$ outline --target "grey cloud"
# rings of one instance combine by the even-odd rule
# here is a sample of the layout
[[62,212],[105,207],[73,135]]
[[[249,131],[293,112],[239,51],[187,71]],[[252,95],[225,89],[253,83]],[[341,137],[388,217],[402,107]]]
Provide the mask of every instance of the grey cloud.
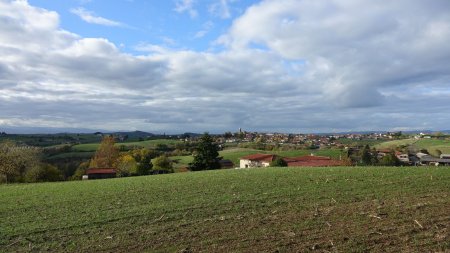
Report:
[[[249,46],[253,43],[262,43],[282,57],[292,59],[302,59],[308,62],[314,62],[320,57],[330,63],[331,69],[323,70],[311,63],[306,73],[313,72],[320,77],[313,80],[323,88],[325,98],[333,100],[335,104],[342,106],[372,106],[381,104],[384,99],[380,98],[383,88],[400,84],[414,85],[414,82],[428,77],[430,81],[450,73],[450,52],[446,42],[450,40],[450,5],[448,1],[440,0],[431,2],[415,1],[397,1],[386,3],[367,1],[346,1],[342,0],[324,1],[307,1],[284,0],[280,1],[265,1],[247,10],[246,14],[235,21],[226,40],[232,48]],[[341,91],[339,96],[333,96],[328,90],[333,89],[336,78],[340,80]]]
[[[277,1],[264,1],[248,9],[222,38],[228,48],[220,52],[198,52],[183,50],[167,50],[159,46],[149,48],[148,55],[137,56],[123,53],[113,43],[101,38],[84,38],[61,29],[57,13],[33,7],[25,2],[0,2],[0,125],[74,127],[113,130],[129,130],[136,129],[165,132],[207,131],[214,132],[236,130],[241,127],[247,130],[296,132],[321,132],[355,130],[385,130],[407,128],[448,128],[450,120],[446,114],[450,97],[450,49],[447,45],[450,40],[450,5],[448,1],[438,0],[429,3],[403,0],[381,4],[373,1],[311,1],[281,0]],[[183,1],[189,5],[193,1]]]

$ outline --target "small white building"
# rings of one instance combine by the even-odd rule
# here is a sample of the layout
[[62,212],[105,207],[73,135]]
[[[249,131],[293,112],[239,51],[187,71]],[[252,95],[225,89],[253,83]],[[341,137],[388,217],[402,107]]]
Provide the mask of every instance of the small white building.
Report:
[[408,163],[410,162],[409,155],[407,154],[400,154],[396,155],[399,160],[404,163]]
[[440,159],[450,159],[450,154],[441,154],[440,157]]

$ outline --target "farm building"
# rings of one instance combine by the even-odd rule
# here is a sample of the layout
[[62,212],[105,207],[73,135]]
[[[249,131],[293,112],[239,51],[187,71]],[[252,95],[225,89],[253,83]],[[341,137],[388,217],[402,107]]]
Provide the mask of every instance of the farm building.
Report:
[[268,167],[272,161],[276,160],[276,155],[268,154],[255,154],[246,156],[240,158],[240,168],[249,168],[264,167]]
[[343,166],[344,164],[342,161],[338,160],[333,160],[329,157],[322,156],[318,156],[310,155],[311,156],[306,156],[287,158],[283,158],[287,163],[289,168],[290,167],[318,167],[337,166]]
[[430,166],[428,165],[435,166],[449,166],[450,164],[450,159],[438,158],[437,158],[430,156],[425,156],[420,158],[420,163],[421,165],[425,165]]
[[98,179],[115,178],[117,172],[115,168],[90,168],[86,170],[86,173],[87,179]]
[[[316,156],[312,155],[310,156],[306,156],[287,158],[281,158],[287,163],[288,167],[317,167],[338,166],[342,166],[345,164],[339,160],[333,160],[329,157],[321,156]],[[250,155],[240,158],[240,168],[268,167],[272,161],[274,161],[277,157],[276,155],[268,154],[253,154],[255,155]]]

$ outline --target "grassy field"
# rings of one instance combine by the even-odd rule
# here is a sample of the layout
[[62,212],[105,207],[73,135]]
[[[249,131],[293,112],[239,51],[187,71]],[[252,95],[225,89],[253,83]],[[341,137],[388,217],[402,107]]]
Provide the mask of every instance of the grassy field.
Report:
[[243,252],[423,252],[450,251],[450,167],[405,167],[401,168],[379,167],[341,167],[337,168],[279,168],[212,171],[93,181],[12,185],[0,185],[0,251],[11,252],[71,251],[84,252]]
[[[239,164],[239,158],[248,155],[260,153],[265,153],[276,154],[285,157],[291,157],[309,155],[312,153],[316,155],[323,156],[327,156],[338,159],[342,152],[338,149],[313,150],[303,150],[281,151],[266,151],[244,148],[233,148],[231,149],[227,149],[219,152],[219,156],[223,157],[225,159],[230,159],[237,167]],[[175,156],[170,158],[173,160],[178,161],[177,166],[185,166],[189,163],[193,161],[193,156]]]
[[46,159],[49,160],[66,159],[77,158],[81,158],[90,159],[94,156],[95,152],[69,152],[67,153],[63,153],[51,156]]
[[[155,145],[161,144],[168,145],[172,145],[182,142],[178,140],[168,139],[158,139],[156,140],[151,140],[135,142],[125,142],[117,143],[114,145],[119,146],[123,145],[128,146],[137,146],[147,148],[153,148],[157,146]],[[87,144],[81,144],[73,146],[72,148],[74,151],[83,152],[89,152],[96,151],[99,145],[99,143],[91,143]]]
[[438,156],[437,150],[439,150],[443,153],[448,154],[450,154],[450,142],[449,140],[427,139],[418,139],[420,140],[412,139],[406,139],[402,140],[396,140],[382,143],[375,146],[376,148],[380,149],[389,148],[393,148],[401,146],[407,146],[411,145],[417,149],[426,149],[433,155]]
[[405,146],[414,144],[414,143],[418,141],[415,139],[404,139],[400,140],[396,140],[384,142],[376,145],[374,146],[379,149],[390,148],[395,148],[401,146]]
[[368,139],[358,140],[341,138],[336,141],[336,142],[352,146],[352,145],[359,146],[363,146],[367,145],[372,146],[377,145],[381,143],[385,142],[385,140],[380,140]]

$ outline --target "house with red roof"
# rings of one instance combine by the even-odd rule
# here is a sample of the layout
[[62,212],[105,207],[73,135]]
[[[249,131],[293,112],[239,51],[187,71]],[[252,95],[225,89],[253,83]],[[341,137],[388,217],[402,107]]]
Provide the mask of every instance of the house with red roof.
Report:
[[283,158],[287,163],[289,168],[290,167],[322,167],[337,166],[341,166],[345,165],[343,161],[339,160],[334,160],[329,157],[321,156],[317,156],[311,155],[309,156],[294,157],[288,158]]
[[[329,157],[321,156],[317,156],[312,155],[308,156],[281,158],[287,163],[288,167],[321,167],[338,166],[342,166],[346,164],[343,161],[339,160],[334,160]],[[272,161],[274,161],[277,157],[276,155],[268,154],[253,154],[240,158],[240,168],[268,167]]]
[[269,166],[271,162],[275,160],[277,156],[276,155],[268,154],[253,154],[251,155],[245,156],[240,158],[240,168],[252,168],[263,167],[267,167]]
[[90,168],[86,170],[86,178],[89,179],[98,179],[115,178],[117,174],[117,170],[114,168]]

